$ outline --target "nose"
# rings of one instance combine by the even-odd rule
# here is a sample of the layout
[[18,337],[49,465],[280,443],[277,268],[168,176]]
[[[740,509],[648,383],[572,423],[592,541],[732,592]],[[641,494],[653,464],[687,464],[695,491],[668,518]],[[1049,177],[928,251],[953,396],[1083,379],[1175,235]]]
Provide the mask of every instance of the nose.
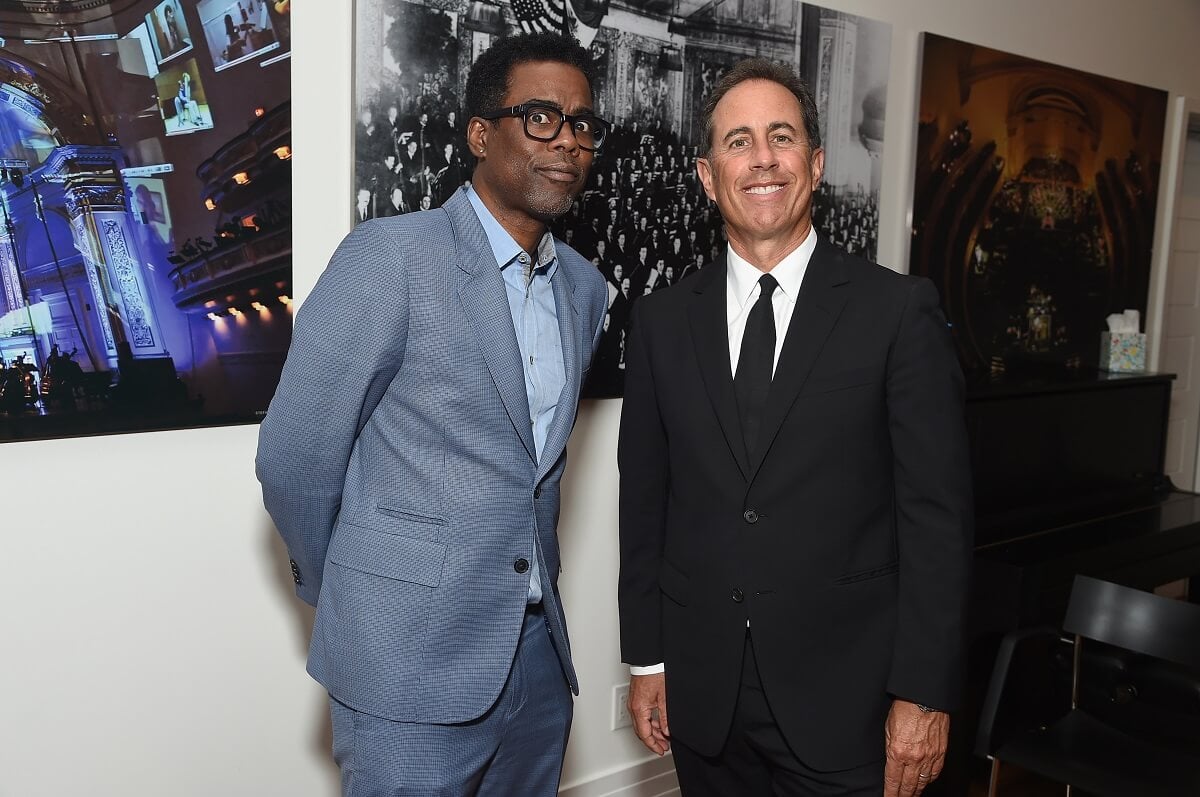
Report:
[[777,156],[775,151],[768,139],[756,139],[753,145],[751,161],[751,168],[762,169],[770,169],[778,165]]
[[556,136],[550,143],[550,148],[558,150],[562,150],[576,154],[581,150],[572,124],[564,119]]

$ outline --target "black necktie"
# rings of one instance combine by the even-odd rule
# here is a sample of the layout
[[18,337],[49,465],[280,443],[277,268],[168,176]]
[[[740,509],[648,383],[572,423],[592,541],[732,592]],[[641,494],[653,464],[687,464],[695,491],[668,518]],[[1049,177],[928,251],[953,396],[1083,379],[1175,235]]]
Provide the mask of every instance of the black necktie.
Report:
[[734,385],[745,445],[750,459],[754,458],[762,412],[765,405],[772,377],[776,339],[772,295],[779,283],[769,274],[764,274],[759,280],[760,294],[748,317],[742,341]]

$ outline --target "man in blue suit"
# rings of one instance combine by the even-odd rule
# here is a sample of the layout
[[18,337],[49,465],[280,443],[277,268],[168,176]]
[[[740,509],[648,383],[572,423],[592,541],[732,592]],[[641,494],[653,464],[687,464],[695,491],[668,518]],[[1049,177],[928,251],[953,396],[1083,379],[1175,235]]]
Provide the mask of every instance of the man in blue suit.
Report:
[[298,595],[317,609],[308,670],[330,693],[335,749],[345,795],[555,795],[577,686],[557,587],[559,486],[580,389],[601,332],[607,294],[600,272],[546,230],[579,193],[608,126],[594,115],[589,53],[572,40],[552,34],[503,38],[474,63],[466,86],[467,144],[477,163],[470,187],[458,191],[440,209],[361,223],[342,243],[298,315],[288,361],[260,433],[257,467],[267,507],[287,545]]

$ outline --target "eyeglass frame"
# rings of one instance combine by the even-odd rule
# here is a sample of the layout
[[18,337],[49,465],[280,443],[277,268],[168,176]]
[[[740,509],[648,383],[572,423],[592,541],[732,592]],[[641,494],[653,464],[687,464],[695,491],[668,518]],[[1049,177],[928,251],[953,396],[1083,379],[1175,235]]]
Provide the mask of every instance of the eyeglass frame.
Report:
[[[528,102],[503,108],[492,112],[479,114],[479,118],[492,121],[510,117],[522,119],[523,133],[532,140],[547,142],[555,140],[561,133],[563,125],[569,122],[572,126],[571,130],[580,148],[593,153],[601,150],[611,130],[611,124],[594,113],[568,114],[561,109],[544,102]],[[554,133],[546,139],[532,134],[528,128],[528,114],[534,110],[551,111],[560,116],[560,122]],[[603,129],[604,133],[593,148],[583,145],[574,129],[574,124],[578,121],[598,123],[597,129]]]

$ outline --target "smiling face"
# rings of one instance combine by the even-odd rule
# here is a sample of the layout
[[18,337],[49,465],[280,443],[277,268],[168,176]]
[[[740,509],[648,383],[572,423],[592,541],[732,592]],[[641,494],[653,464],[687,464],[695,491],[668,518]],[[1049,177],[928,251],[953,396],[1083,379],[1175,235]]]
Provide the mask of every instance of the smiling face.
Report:
[[[574,197],[582,190],[594,155],[580,148],[570,125],[564,123],[553,141],[539,141],[526,136],[522,118],[506,117],[491,121],[475,117],[468,124],[468,142],[478,161],[473,178],[475,189],[498,220],[520,244],[521,239],[510,226],[528,230],[543,230],[546,223],[567,212]],[[591,90],[585,75],[575,67],[557,62],[527,62],[514,65],[510,70],[507,91],[500,106],[507,107],[534,101],[561,109],[568,114],[590,113],[592,106]]]
[[697,160],[697,172],[707,195],[718,205],[726,224],[727,237],[739,253],[749,250],[753,244],[767,242],[789,251],[803,241],[811,227],[812,195],[823,173],[824,151],[809,147],[799,101],[786,87],[772,81],[753,79],[734,86],[721,99],[713,112],[713,140],[709,156]]

